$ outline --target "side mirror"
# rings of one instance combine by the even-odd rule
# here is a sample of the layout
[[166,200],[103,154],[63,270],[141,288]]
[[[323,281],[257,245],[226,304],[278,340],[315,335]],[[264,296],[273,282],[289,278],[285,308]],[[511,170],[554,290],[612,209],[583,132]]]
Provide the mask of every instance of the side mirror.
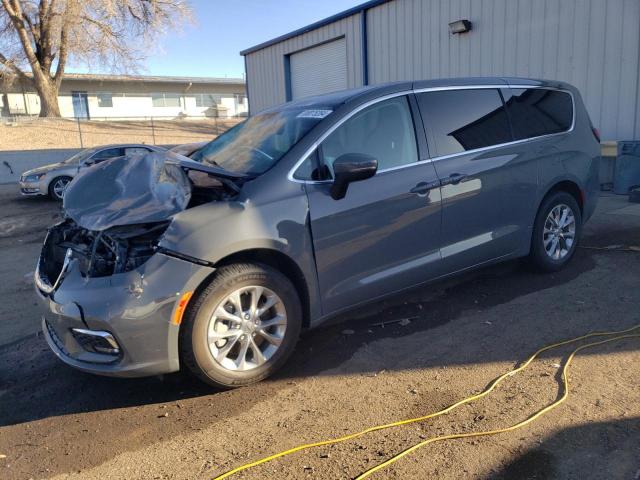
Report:
[[353,153],[340,155],[333,163],[334,179],[330,192],[331,196],[335,201],[344,198],[350,183],[367,179],[375,175],[378,167],[378,161],[373,157],[365,154]]

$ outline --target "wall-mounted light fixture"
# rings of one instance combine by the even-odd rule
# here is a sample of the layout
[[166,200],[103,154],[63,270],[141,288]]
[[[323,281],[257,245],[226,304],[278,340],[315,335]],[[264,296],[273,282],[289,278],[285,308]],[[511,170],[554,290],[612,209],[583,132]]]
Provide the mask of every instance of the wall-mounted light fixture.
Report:
[[469,20],[463,19],[449,23],[450,34],[459,34],[469,32],[472,28],[472,24]]

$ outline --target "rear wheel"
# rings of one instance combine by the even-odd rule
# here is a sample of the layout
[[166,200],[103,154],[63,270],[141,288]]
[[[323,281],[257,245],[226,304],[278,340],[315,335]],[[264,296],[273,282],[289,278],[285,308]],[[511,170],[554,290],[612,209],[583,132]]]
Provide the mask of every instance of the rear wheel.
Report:
[[537,270],[545,272],[557,271],[564,267],[574,255],[581,232],[582,222],[580,209],[574,197],[569,193],[560,191],[552,193],[543,202],[538,212],[534,226],[531,250],[529,257],[529,263]]
[[67,176],[61,176],[53,179],[49,185],[48,191],[51,198],[58,201],[63,201],[64,193],[69,183],[71,182],[72,178]]
[[192,373],[211,385],[225,388],[242,386],[257,382],[271,375],[284,363],[294,350],[302,326],[302,312],[297,292],[287,277],[270,267],[256,264],[235,264],[219,269],[214,279],[201,293],[190,306],[181,328],[180,339],[181,360]]

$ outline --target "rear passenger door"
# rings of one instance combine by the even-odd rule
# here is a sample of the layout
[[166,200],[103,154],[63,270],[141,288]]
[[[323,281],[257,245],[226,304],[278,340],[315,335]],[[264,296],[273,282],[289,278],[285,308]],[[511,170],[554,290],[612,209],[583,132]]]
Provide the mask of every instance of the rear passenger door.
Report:
[[443,265],[448,272],[454,272],[514,253],[523,247],[528,236],[528,219],[522,215],[524,206],[531,205],[536,196],[537,180],[537,166],[535,156],[522,156],[513,143],[514,138],[501,93],[498,88],[454,89],[417,92],[417,99],[427,132],[433,164],[441,181],[442,209],[442,238],[441,251]]

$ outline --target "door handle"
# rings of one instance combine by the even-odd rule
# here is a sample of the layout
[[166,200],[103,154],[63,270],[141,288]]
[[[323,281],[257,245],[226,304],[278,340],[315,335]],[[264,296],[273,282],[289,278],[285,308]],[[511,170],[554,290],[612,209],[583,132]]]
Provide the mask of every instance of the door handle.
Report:
[[436,188],[440,186],[440,182],[420,182],[410,190],[410,193],[416,194],[420,196],[426,195],[431,189]]
[[453,173],[448,177],[442,180],[441,183],[442,186],[449,185],[456,185],[458,184],[466,178],[467,178],[467,175],[457,173]]

